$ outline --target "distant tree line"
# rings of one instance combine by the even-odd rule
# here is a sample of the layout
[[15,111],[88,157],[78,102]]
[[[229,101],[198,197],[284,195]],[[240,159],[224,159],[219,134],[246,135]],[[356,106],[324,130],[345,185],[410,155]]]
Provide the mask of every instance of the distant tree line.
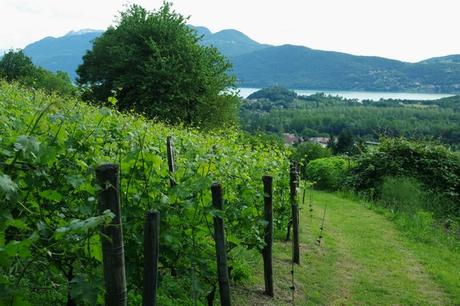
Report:
[[292,101],[274,101],[267,97],[259,96],[257,100],[248,100],[243,103],[240,114],[241,126],[249,132],[264,131],[274,133],[293,133],[299,136],[308,137],[338,135],[345,131],[351,133],[355,139],[370,140],[377,140],[383,136],[398,137],[402,136],[411,139],[428,139],[440,141],[447,144],[459,147],[460,141],[460,96],[455,96],[438,100],[428,101],[391,100],[369,101],[360,102],[356,100],[318,94],[307,96],[300,96]]
[[72,83],[67,73],[60,71],[55,73],[34,65],[29,57],[26,56],[22,50],[9,50],[0,60],[0,79],[4,79],[9,82],[18,82],[26,86],[44,90],[50,92],[54,92],[65,95],[74,95],[76,92],[76,88]]

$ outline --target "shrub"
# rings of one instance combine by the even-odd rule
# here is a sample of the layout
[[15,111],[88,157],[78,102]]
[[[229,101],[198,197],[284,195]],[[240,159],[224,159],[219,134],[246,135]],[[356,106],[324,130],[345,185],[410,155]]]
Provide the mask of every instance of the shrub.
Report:
[[294,147],[294,151],[292,157],[292,159],[300,163],[301,171],[301,176],[306,179],[306,173],[307,165],[310,161],[321,158],[330,157],[331,153],[330,149],[325,148],[318,144],[310,142],[303,142]]
[[[421,142],[415,142],[402,139],[383,139],[381,144],[375,151],[363,154],[357,159],[357,165],[351,172],[348,182],[353,189],[359,192],[365,192],[373,195],[376,199],[380,198],[382,189],[380,188],[384,182],[384,179],[389,176],[396,177],[412,177],[424,185],[436,202],[433,206],[443,215],[449,215],[460,216],[460,160],[459,155],[451,151],[444,146]],[[434,199],[435,194],[439,199]]]
[[310,162],[307,166],[306,173],[307,179],[314,182],[314,187],[319,189],[330,190],[336,190],[340,188],[342,182],[345,177],[347,172],[350,167],[350,161],[342,157],[334,156],[336,157],[329,157],[317,159]]

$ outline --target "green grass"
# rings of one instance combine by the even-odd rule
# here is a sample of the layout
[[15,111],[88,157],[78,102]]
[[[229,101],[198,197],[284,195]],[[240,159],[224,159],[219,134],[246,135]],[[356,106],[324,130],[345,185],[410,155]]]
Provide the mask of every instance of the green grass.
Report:
[[[434,242],[417,239],[405,232],[401,224],[369,208],[355,200],[324,192],[312,191],[313,211],[310,217],[308,202],[303,205],[301,213],[301,265],[295,267],[296,292],[295,297],[296,305],[455,305],[460,304],[460,252],[450,243]],[[249,284],[243,287],[233,286],[235,305],[292,305],[290,285],[290,257],[291,252],[290,243],[276,242],[274,249],[275,289],[276,299],[270,299],[263,296],[263,272],[260,256],[254,256]],[[327,204],[326,218],[322,242],[318,245],[317,240],[323,212]]]

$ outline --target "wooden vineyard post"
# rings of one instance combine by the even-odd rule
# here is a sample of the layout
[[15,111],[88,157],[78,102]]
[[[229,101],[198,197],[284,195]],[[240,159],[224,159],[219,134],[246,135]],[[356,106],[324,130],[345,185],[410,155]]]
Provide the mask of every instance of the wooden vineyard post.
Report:
[[173,176],[175,172],[175,164],[174,151],[174,147],[173,143],[172,136],[168,136],[167,139],[167,153],[168,161],[169,173],[171,177],[170,180],[170,186],[172,187],[176,186],[177,183],[176,182],[173,178]]
[[158,268],[159,246],[160,220],[160,213],[157,211],[150,211],[146,213],[144,229],[144,275],[143,302],[143,306],[156,306],[156,295],[158,283]]
[[263,256],[264,272],[265,294],[271,297],[274,297],[273,274],[272,256],[273,238],[273,201],[272,203],[273,195],[273,185],[272,187],[273,178],[270,176],[263,176],[264,194],[264,218],[267,223],[265,230],[264,238],[265,242],[265,246],[262,252]]
[[105,305],[123,306],[127,305],[126,277],[125,272],[124,250],[121,217],[121,210],[119,188],[119,166],[114,164],[106,164],[97,167],[96,172],[97,183],[103,188],[99,193],[99,211],[101,213],[109,209],[115,216],[111,222],[103,227],[101,231],[104,276],[106,292],[105,297]]
[[[227,263],[226,247],[225,242],[224,223],[222,218],[218,216],[214,216],[213,220],[214,222],[214,236],[216,248],[217,269],[218,275],[218,280],[221,304],[223,306],[231,306],[230,287]],[[223,197],[222,188],[219,183],[215,183],[211,186],[212,196],[212,201],[214,209],[221,211],[223,210]]]
[[298,189],[300,186],[300,163],[296,161],[295,163],[296,177],[296,182]]
[[291,212],[292,219],[293,237],[293,250],[292,259],[295,264],[300,264],[300,258],[299,235],[299,210],[297,202],[297,172],[295,164],[291,162],[290,175],[290,190]]

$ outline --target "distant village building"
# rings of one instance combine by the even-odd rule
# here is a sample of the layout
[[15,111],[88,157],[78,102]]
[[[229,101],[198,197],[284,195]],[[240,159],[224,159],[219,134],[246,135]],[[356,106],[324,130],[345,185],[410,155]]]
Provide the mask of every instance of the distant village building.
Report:
[[330,139],[329,137],[308,137],[310,138],[296,136],[295,134],[289,133],[283,133],[283,140],[285,145],[289,146],[300,143],[308,141],[309,142],[321,145],[323,147],[327,147],[328,143],[329,143]]
[[329,137],[312,137],[308,138],[308,141],[321,145],[323,147],[327,147],[328,143],[329,143],[330,139]]
[[293,134],[289,133],[283,133],[283,140],[285,145],[289,146],[294,144],[297,143],[301,142],[301,138]]
[[376,146],[380,145],[380,142],[371,141],[367,141],[364,143],[368,146]]

